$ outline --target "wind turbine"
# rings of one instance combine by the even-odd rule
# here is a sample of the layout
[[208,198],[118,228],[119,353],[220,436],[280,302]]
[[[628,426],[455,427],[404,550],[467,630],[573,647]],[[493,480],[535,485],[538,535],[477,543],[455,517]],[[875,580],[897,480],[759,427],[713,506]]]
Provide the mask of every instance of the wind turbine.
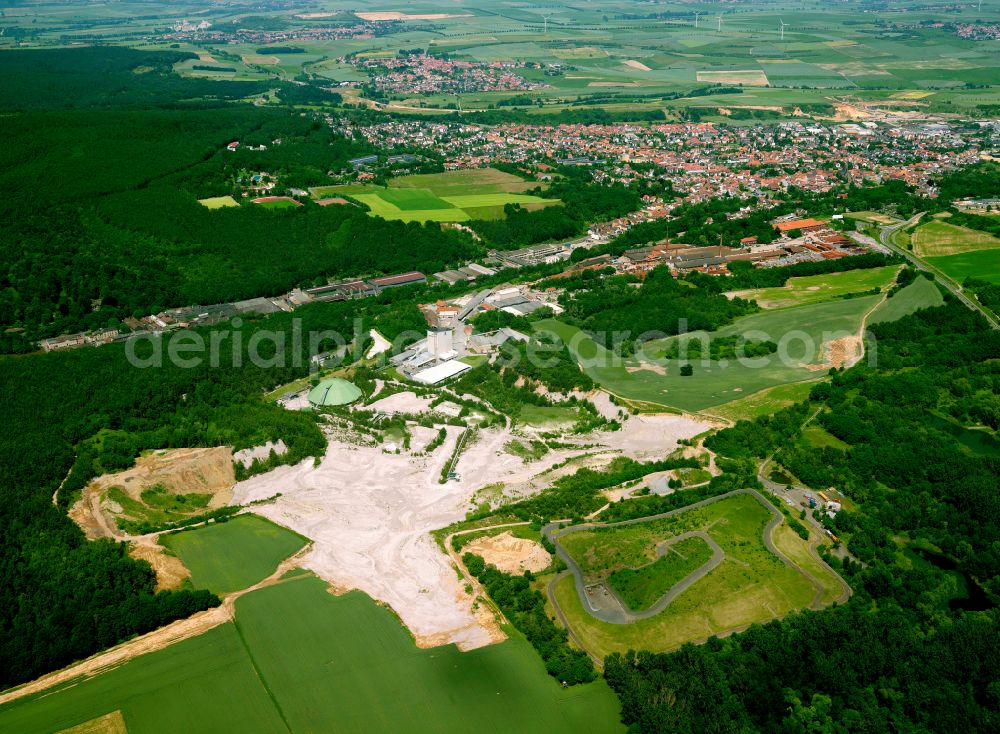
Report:
[[544,26],[543,25],[544,28],[543,35],[547,35],[547,25],[548,21],[551,16],[543,16]]
[[717,21],[718,21],[717,30],[718,33],[721,33],[722,16],[721,12],[718,16]]
[[698,28],[699,16],[700,14],[697,12],[694,13],[695,22],[695,26],[696,30]]
[[782,42],[784,39],[784,34],[785,28],[787,24],[784,23],[783,20],[779,19],[780,27],[780,38]]

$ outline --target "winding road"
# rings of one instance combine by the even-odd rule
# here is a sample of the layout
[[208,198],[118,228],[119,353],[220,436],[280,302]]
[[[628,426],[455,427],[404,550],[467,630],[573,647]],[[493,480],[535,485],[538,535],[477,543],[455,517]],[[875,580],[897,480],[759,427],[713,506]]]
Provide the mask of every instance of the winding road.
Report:
[[[558,540],[565,535],[582,530],[599,527],[618,527],[664,519],[741,494],[751,495],[770,511],[771,517],[762,534],[762,540],[766,548],[788,566],[803,576],[815,590],[811,608],[821,608],[823,586],[803,571],[773,544],[772,532],[783,520],[783,514],[760,493],[752,489],[738,489],[664,513],[612,523],[586,523],[559,531],[558,523],[551,523],[543,528],[542,532],[554,545],[558,554],[575,578],[575,585],[582,605],[594,617],[610,624],[626,624],[651,617],[661,612],[682,593],[720,564],[725,557],[724,551],[703,531],[694,531],[672,538],[674,542],[695,536],[704,538],[713,547],[713,557],[707,563],[684,578],[648,609],[641,612],[633,612],[604,584],[587,584],[581,568]],[[561,576],[549,583],[549,597],[560,619],[567,628],[566,619],[552,592],[552,586]]]

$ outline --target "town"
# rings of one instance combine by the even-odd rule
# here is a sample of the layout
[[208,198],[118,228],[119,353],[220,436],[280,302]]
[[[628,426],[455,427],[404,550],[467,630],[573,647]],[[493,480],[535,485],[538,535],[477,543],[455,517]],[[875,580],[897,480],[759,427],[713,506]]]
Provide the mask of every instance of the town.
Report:
[[0,731],[28,734],[303,734],[307,732],[585,734],[975,732],[1000,731],[1000,95],[1000,6],[979,0],[611,1],[224,0],[210,3],[30,1],[0,8],[0,108],[4,129],[0,223]]

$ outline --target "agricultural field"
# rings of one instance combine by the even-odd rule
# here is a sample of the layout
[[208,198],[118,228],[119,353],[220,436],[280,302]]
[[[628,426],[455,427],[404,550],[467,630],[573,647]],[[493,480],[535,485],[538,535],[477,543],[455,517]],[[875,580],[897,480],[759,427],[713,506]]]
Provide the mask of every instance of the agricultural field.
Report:
[[603,681],[565,690],[550,677],[530,645],[520,636],[463,654],[453,646],[419,650],[392,612],[358,592],[333,597],[320,579],[305,573],[245,595],[236,601],[234,621],[92,677],[0,707],[0,730],[29,734],[55,732],[119,711],[129,734],[242,731],[269,732],[363,731],[368,732],[519,731],[553,733],[622,731],[615,696]]
[[304,538],[257,515],[243,514],[229,520],[161,536],[160,543],[179,559],[191,572],[191,582],[197,588],[206,588],[218,594],[223,594],[247,588],[273,573],[281,561],[295,553],[307,543]]
[[1000,248],[994,248],[938,257],[925,257],[926,262],[940,270],[957,282],[962,283],[967,277],[972,277],[996,284],[1000,284]]
[[884,289],[892,283],[899,270],[899,266],[888,266],[879,268],[865,269],[803,277],[790,278],[785,286],[732,292],[726,295],[756,301],[763,309],[776,309],[825,302],[876,289]]
[[762,70],[732,70],[730,71],[698,71],[696,77],[698,82],[706,82],[727,85],[768,86],[770,81]]
[[933,220],[916,228],[913,232],[911,239],[914,254],[920,257],[932,258],[971,253],[976,251],[1000,248],[1000,240],[987,233],[978,231],[937,220]]
[[[669,339],[648,342],[639,357],[623,359],[611,353],[575,327],[554,320],[538,321],[535,329],[549,329],[560,336],[590,376],[610,392],[623,398],[691,411],[699,411],[741,399],[753,393],[780,385],[821,379],[831,365],[842,363],[856,353],[859,332],[864,318],[884,296],[873,295],[766,311],[747,316],[707,336],[711,338],[749,334],[755,339],[767,338],[780,345],[777,353],[740,362],[694,360],[692,376],[680,375],[680,361],[662,357]],[[702,333],[692,333],[689,337],[700,338]]]
[[[547,85],[530,93],[553,111],[599,89],[604,96],[592,106],[614,110],[616,98],[634,93],[671,94],[708,83],[743,84],[748,92],[733,104],[775,106],[786,116],[795,116],[798,105],[812,103],[840,105],[862,118],[888,108],[909,111],[961,111],[1000,101],[994,82],[1000,63],[986,44],[962,38],[944,28],[920,28],[921,22],[942,20],[935,8],[915,7],[906,12],[907,29],[886,32],[877,13],[863,14],[811,0],[798,7],[728,9],[695,22],[691,6],[674,5],[661,17],[652,17],[643,4],[627,0],[596,6],[527,6],[515,0],[471,0],[455,13],[429,3],[400,13],[398,3],[376,3],[368,18],[397,24],[392,30],[371,36],[296,40],[303,53],[287,54],[280,47],[233,38],[224,48],[191,40],[175,44],[155,38],[181,16],[175,8],[131,2],[76,10],[71,24],[62,5],[44,1],[6,11],[0,24],[0,46],[85,42],[117,42],[137,36],[152,37],[146,47],[176,47],[199,55],[176,66],[179,74],[217,79],[269,79],[306,73],[334,81],[364,81],[368,75],[336,60],[350,53],[377,58],[415,47],[446,51],[454,57],[476,61],[520,60],[540,64],[572,64],[572,69],[547,75],[542,68],[517,70],[522,76]],[[338,1],[325,3],[321,12],[302,13],[290,8],[262,9],[254,15],[281,28],[305,31],[331,21],[346,22],[353,7]],[[411,113],[454,105],[454,96],[431,95],[387,101],[389,108],[404,106]],[[225,4],[197,13],[218,28],[238,25],[245,16]],[[462,95],[463,110],[486,109],[512,93],[471,91]],[[997,17],[994,10],[970,5],[955,10],[950,23]],[[695,99],[699,105],[724,103],[712,97]],[[665,107],[683,106],[692,100],[669,100]],[[830,96],[850,92],[851,103]],[[967,81],[983,87],[965,88]]]
[[417,175],[391,179],[386,187],[359,185],[317,187],[310,191],[317,198],[347,195],[368,206],[373,216],[406,221],[422,221],[458,222],[474,219],[488,219],[503,218],[506,204],[517,204],[529,210],[560,204],[558,200],[521,193],[538,187],[537,183],[526,181],[516,176],[492,169],[478,169],[432,174]]
[[[630,523],[577,530],[554,535],[580,567],[585,577],[606,578],[615,571],[648,563],[655,557],[658,544],[686,533],[703,532],[720,547],[724,558],[652,616],[621,624],[602,621],[585,609],[572,574],[557,579],[550,589],[571,630],[587,650],[600,656],[629,649],[667,650],[736,628],[785,615],[794,610],[809,607],[827,596],[826,586],[833,583],[830,570],[802,569],[776,555],[764,541],[765,529],[778,512],[762,499],[750,494],[734,494],[704,505],[689,508],[671,516]],[[794,547],[795,558],[810,556],[806,542],[794,535],[782,539],[782,546]],[[690,563],[673,574],[662,573],[662,583],[667,583],[690,568]],[[705,557],[702,551],[693,551],[692,563]]]
[[940,291],[933,281],[923,277],[918,278],[881,304],[872,314],[868,323],[873,324],[884,322],[892,322],[911,314],[922,308],[934,307],[943,304],[944,300]]

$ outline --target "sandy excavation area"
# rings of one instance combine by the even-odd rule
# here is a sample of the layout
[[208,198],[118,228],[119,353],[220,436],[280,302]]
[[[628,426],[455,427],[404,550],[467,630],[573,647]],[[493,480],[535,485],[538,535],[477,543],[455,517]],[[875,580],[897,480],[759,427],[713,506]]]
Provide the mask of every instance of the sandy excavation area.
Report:
[[466,544],[462,549],[463,553],[468,552],[478,555],[488,564],[492,564],[502,571],[518,575],[525,571],[540,572],[550,565],[551,557],[541,544],[533,540],[515,537],[509,530],[497,535],[478,538]]
[[[476,611],[448,556],[434,542],[429,532],[463,519],[479,489],[502,482],[513,496],[541,491],[557,474],[538,475],[570,457],[601,452],[593,444],[606,443],[604,456],[588,456],[584,462],[601,464],[622,453],[637,458],[662,457],[677,447],[677,441],[704,431],[709,425],[680,415],[630,417],[621,431],[580,436],[581,448],[552,451],[531,464],[503,450],[504,445],[514,437],[510,429],[485,429],[463,453],[456,469],[461,479],[443,484],[437,483],[443,466],[449,459],[462,429],[448,426],[448,438],[431,456],[385,453],[381,446],[356,446],[331,437],[326,455],[317,467],[311,459],[294,466],[285,466],[236,484],[233,501],[241,504],[282,494],[272,502],[254,507],[254,511],[315,541],[311,550],[300,564],[328,581],[335,590],[358,589],[393,608],[422,647],[451,643],[470,650],[504,638],[483,604]],[[569,472],[578,468],[571,465],[559,470]]]
[[134,500],[139,500],[143,490],[159,485],[176,494],[205,493],[214,495],[208,505],[209,509],[225,506],[232,497],[231,491],[235,481],[232,451],[227,447],[159,450],[138,458],[132,468],[118,473],[103,475],[92,481],[81,493],[81,499],[70,509],[69,516],[79,524],[89,538],[112,537],[125,537],[117,528],[115,516],[119,513],[106,496],[111,487],[120,487]]

